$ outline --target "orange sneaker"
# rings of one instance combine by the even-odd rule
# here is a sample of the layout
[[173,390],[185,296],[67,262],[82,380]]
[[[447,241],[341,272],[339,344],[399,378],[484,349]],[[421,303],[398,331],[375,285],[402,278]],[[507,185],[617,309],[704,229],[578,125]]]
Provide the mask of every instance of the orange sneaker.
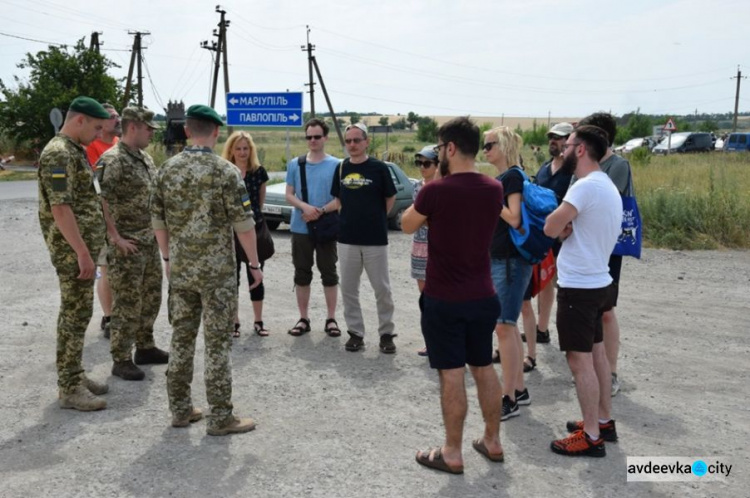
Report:
[[[599,423],[600,437],[607,442],[617,442],[618,438],[616,431],[615,420],[611,419],[606,424]],[[566,425],[568,432],[573,432],[583,430],[583,420],[578,420],[576,421],[568,421]]]
[[606,456],[606,449],[604,444],[604,440],[601,436],[596,440],[592,440],[583,430],[579,430],[572,433],[569,437],[553,441],[550,446],[552,451],[558,454],[570,456],[579,456],[602,457]]

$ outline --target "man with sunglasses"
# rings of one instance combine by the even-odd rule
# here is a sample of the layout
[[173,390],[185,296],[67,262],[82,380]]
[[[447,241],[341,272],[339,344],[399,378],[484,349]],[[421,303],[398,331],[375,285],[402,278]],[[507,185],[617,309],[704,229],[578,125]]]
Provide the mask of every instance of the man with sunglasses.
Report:
[[363,348],[365,329],[359,297],[359,291],[361,274],[365,270],[375,294],[379,324],[380,346],[381,353],[392,354],[396,352],[393,317],[394,307],[390,285],[388,265],[388,232],[387,215],[395,204],[396,189],[386,164],[366,154],[370,142],[365,124],[357,123],[346,127],[345,132],[346,149],[350,156],[336,170],[331,188],[331,194],[338,199],[341,207],[340,228],[338,250],[341,272],[341,291],[347,330],[350,337],[345,346],[346,351],[356,352]]
[[[340,337],[340,330],[335,319],[335,313],[339,279],[336,266],[338,260],[336,241],[314,244],[309,235],[307,223],[316,220],[323,214],[337,209],[338,204],[329,191],[334,171],[341,160],[325,153],[325,145],[328,139],[329,127],[322,119],[312,118],[304,126],[308,152],[305,156],[291,160],[287,165],[286,186],[286,201],[294,207],[290,225],[295,288],[300,317],[296,324],[288,333],[294,336],[300,336],[311,331],[308,310],[311,292],[310,287],[313,275],[312,270],[314,259],[321,276],[327,310],[327,317],[324,330],[331,337]],[[308,202],[302,200],[301,162],[304,162]]]

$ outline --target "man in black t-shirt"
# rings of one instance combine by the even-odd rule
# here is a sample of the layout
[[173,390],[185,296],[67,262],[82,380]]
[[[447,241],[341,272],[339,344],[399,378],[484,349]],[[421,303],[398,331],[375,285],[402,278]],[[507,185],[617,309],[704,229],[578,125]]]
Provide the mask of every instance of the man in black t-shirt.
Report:
[[387,214],[395,203],[396,189],[386,164],[367,155],[369,143],[366,125],[356,124],[347,126],[345,133],[346,148],[351,158],[344,160],[341,173],[336,169],[330,194],[339,200],[341,212],[338,250],[341,278],[340,284],[345,319],[350,337],[345,346],[347,351],[360,351],[364,345],[365,328],[359,298],[360,277],[364,268],[375,293],[379,323],[380,351],[389,354],[395,353],[393,313],[394,308],[389,279],[388,262]]

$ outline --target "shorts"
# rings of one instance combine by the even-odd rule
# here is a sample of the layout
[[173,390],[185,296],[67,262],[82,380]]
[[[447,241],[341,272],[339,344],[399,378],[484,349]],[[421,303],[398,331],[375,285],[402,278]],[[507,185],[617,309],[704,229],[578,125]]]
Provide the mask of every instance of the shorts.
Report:
[[304,286],[310,286],[313,276],[312,269],[315,255],[315,263],[321,275],[322,285],[326,287],[336,286],[339,282],[339,277],[337,271],[336,265],[338,261],[336,241],[315,245],[308,234],[302,234],[292,233],[291,243],[292,247],[292,257],[294,268],[294,281],[295,285]]
[[491,271],[493,284],[497,293],[497,297],[500,304],[500,311],[496,322],[500,324],[516,325],[522,306],[524,295],[532,276],[532,265],[520,258],[496,259],[491,259]]
[[556,319],[560,349],[562,351],[591,352],[594,344],[602,342],[603,338],[602,317],[603,313],[612,307],[613,285],[597,289],[557,288],[557,312]]
[[613,280],[613,294],[611,302],[612,306],[604,311],[608,311],[617,306],[617,303],[619,295],[619,283],[621,271],[623,257],[618,255],[610,255],[608,266],[609,266],[609,273]]
[[108,245],[105,244],[100,251],[97,258],[96,265],[102,267],[106,267],[108,264],[107,253],[108,255]]
[[428,353],[431,369],[446,369],[463,368],[467,365],[478,367],[483,367],[492,364],[493,337],[495,322],[499,312],[499,305],[496,296],[465,302],[450,302],[432,298],[423,294],[420,296],[421,326]]

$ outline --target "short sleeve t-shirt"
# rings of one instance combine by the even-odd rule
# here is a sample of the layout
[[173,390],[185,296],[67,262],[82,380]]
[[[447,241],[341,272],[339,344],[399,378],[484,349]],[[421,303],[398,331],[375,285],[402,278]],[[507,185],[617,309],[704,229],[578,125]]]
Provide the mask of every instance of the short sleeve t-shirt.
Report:
[[432,298],[452,302],[463,302],[487,298],[495,295],[490,272],[489,248],[503,203],[503,187],[501,183],[480,173],[463,173],[448,176],[425,185],[419,192],[414,207],[419,213],[427,217],[429,227],[425,295]]
[[263,184],[269,181],[269,177],[267,172],[263,166],[259,166],[253,173],[248,169],[243,179],[247,192],[250,197],[252,210],[256,223],[260,223],[263,219],[260,203],[260,192]]
[[612,281],[609,271],[608,261],[621,232],[622,210],[622,201],[616,187],[605,173],[596,171],[577,181],[572,185],[563,200],[577,209],[577,215],[572,222],[572,233],[563,243],[557,260],[558,284],[561,288],[596,289],[608,286]]
[[[333,199],[330,190],[334,172],[340,162],[338,158],[328,155],[318,163],[306,162],[306,175],[308,195],[308,204],[317,207],[322,207]],[[292,186],[296,197],[302,200],[302,188],[298,158],[294,158],[287,165],[286,184]],[[301,234],[307,234],[308,230],[306,222],[302,218],[301,210],[294,208],[292,214],[290,228],[291,232]]]
[[[496,227],[493,237],[490,253],[492,258],[497,259],[505,259],[521,256],[511,240],[509,232],[509,224],[498,216]],[[524,175],[515,167],[511,167],[495,179],[502,183],[504,194],[503,202],[504,206],[508,206],[508,198],[511,194],[523,192]]]
[[103,153],[111,148],[119,142],[119,138],[115,136],[112,142],[108,143],[98,138],[93,141],[86,147],[86,151],[87,157],[91,166],[94,166]]
[[333,196],[339,198],[342,205],[340,223],[339,242],[346,244],[370,246],[388,245],[387,232],[388,228],[387,221],[386,199],[395,195],[397,191],[387,165],[381,161],[368,157],[363,163],[353,164],[348,160],[343,161],[343,169],[340,181],[338,168],[336,168],[330,192]]
[[546,163],[541,167],[536,176],[536,183],[541,186],[551,189],[555,194],[557,199],[558,205],[561,203],[570,185],[572,174],[570,173],[564,173],[561,168],[555,173],[552,172],[552,164],[551,161]]

